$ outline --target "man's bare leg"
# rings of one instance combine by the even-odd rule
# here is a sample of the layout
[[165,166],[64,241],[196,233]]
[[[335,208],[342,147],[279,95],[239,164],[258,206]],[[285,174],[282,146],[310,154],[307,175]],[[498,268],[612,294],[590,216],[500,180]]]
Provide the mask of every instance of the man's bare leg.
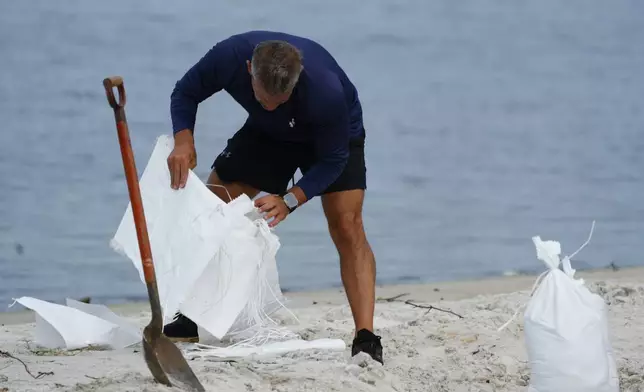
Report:
[[373,323],[375,303],[375,286],[376,268],[374,255],[366,237],[362,217],[362,209],[364,197],[364,190],[351,190],[322,195],[322,204],[326,216],[331,237],[339,253],[341,268],[341,276],[354,319],[356,332],[364,329],[373,332]]

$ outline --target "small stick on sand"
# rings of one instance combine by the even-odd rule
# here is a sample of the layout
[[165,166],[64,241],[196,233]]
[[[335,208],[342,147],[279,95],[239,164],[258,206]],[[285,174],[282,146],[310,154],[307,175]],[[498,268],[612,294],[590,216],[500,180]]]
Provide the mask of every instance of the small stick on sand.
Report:
[[427,313],[428,313],[433,309],[454,315],[462,319],[465,317],[452,311],[435,307],[431,305],[421,305],[411,302],[411,300],[408,300],[404,302],[404,303],[418,308],[427,309]]
[[38,379],[44,376],[50,375],[54,375],[54,372],[38,372],[38,375],[36,375],[32,374],[25,362],[7,352],[0,350],[0,356],[10,358],[19,361],[24,367],[26,371],[32,378],[37,379]]
[[429,313],[432,309],[440,311],[454,315],[462,319],[465,317],[452,311],[435,307],[431,305],[423,305],[417,304],[409,300],[402,301],[400,298],[409,295],[409,293],[403,293],[392,297],[386,298],[378,298],[377,301],[380,302],[402,302],[408,305],[418,308],[427,309],[427,311],[425,314]]
[[394,302],[400,298],[404,296],[406,296],[410,294],[408,293],[403,293],[392,297],[386,298],[378,298],[378,301],[385,302]]

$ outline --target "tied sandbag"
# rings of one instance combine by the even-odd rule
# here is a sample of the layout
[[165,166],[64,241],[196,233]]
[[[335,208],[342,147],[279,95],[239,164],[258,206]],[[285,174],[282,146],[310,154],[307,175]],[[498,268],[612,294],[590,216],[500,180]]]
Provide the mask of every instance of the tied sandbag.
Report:
[[[575,271],[570,264],[570,256],[560,260],[561,247],[557,241],[544,241],[538,236],[534,236],[533,241],[537,251],[537,256],[549,269],[541,275],[541,281],[530,300],[524,314],[525,341],[531,373],[529,392],[619,392],[619,383],[617,371],[608,331],[606,308],[604,301],[599,295],[591,293],[585,285],[583,280],[574,278]],[[558,269],[561,264],[564,270]]]

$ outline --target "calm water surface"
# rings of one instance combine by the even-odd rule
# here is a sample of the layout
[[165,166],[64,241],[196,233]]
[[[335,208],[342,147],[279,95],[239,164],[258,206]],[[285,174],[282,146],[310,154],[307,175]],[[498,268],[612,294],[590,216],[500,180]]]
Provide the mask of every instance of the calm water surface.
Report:
[[[277,29],[316,38],[338,58],[358,88],[363,102],[367,131],[368,194],[365,203],[365,224],[378,261],[378,279],[383,283],[469,278],[541,269],[530,238],[534,235],[561,241],[565,253],[571,253],[586,239],[592,220],[598,221],[593,241],[579,256],[576,268],[602,267],[614,262],[619,265],[644,265],[644,3],[636,0],[612,2],[594,0],[554,1],[375,1],[351,4],[337,0],[322,2],[285,0],[279,9],[267,2],[173,2],[169,1],[51,2],[41,0],[0,3],[0,118],[3,124],[0,153],[0,311],[15,297],[26,295],[54,301],[91,294],[99,302],[115,303],[146,296],[133,265],[108,247],[127,205],[128,198],[111,109],[107,106],[101,82],[106,75],[119,74],[125,77],[128,94],[127,112],[137,161],[141,172],[159,134],[170,133],[169,96],[175,81],[218,40],[247,29]],[[340,285],[338,261],[317,199],[293,215],[278,230],[283,246],[278,255],[282,286],[290,290],[321,288]],[[225,141],[243,122],[246,114],[226,94],[218,94],[200,107],[197,128],[198,174],[203,180]]]

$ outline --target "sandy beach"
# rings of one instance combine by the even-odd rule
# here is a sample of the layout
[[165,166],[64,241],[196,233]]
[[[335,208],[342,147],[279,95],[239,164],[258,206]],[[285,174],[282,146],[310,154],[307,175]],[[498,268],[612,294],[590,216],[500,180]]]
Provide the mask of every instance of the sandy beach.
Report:
[[[191,359],[190,364],[208,391],[442,391],[459,392],[482,391],[526,391],[530,376],[524,343],[521,317],[500,333],[496,329],[509,319],[517,308],[526,302],[535,277],[519,276],[470,281],[378,287],[376,313],[377,333],[383,337],[385,366],[369,360],[360,364],[350,360],[350,345],[353,326],[349,309],[342,290],[287,294],[288,306],[300,320],[299,324],[292,323],[286,314],[276,315],[289,328],[307,340],[321,338],[341,338],[348,344],[344,352],[304,351],[266,358],[251,358],[225,362],[204,358]],[[33,344],[33,314],[29,312],[0,313],[0,349],[16,358],[0,357],[0,391],[167,391],[174,390],[155,383],[146,367],[140,347],[102,351],[85,350],[66,352],[40,349]],[[602,295],[608,305],[610,330],[620,376],[621,392],[644,391],[644,268],[579,272],[592,290]],[[150,320],[146,304],[129,304],[111,308],[143,326]],[[440,309],[426,309],[430,305]]]

